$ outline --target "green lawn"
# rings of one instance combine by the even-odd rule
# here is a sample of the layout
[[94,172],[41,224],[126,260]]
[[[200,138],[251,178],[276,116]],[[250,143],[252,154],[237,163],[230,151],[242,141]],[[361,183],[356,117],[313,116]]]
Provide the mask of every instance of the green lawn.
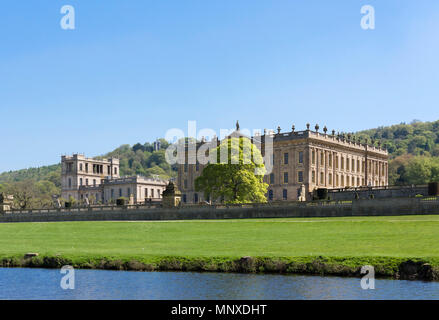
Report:
[[172,257],[203,258],[220,257],[236,258],[244,256],[273,257],[286,257],[290,258],[311,256],[338,257],[382,257],[405,258],[427,258],[439,261],[439,216],[400,216],[398,217],[363,217],[282,219],[169,221],[155,222],[66,222],[44,223],[0,223],[0,258],[20,256],[28,252],[37,252],[41,255],[52,256],[58,255],[76,259],[103,257],[114,259],[137,259],[143,261],[153,261],[162,257]]

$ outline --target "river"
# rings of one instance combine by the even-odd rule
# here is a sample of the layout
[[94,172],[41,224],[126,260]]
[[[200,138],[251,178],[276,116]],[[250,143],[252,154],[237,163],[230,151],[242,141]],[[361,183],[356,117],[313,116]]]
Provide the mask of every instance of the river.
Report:
[[324,277],[320,276],[215,273],[173,272],[145,272],[90,270],[74,270],[75,289],[62,289],[60,284],[63,277],[70,274],[61,274],[59,269],[0,268],[0,299],[45,299],[53,300],[76,299],[166,299],[170,300],[179,299],[266,299],[270,300],[283,299],[439,299],[439,282],[408,281],[380,279],[375,279],[375,289],[362,290],[359,278]]

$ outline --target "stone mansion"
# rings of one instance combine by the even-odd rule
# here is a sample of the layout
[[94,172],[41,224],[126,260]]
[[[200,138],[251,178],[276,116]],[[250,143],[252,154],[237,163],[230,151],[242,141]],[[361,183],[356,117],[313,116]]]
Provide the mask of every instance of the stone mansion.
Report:
[[[272,139],[273,153],[271,158],[272,172],[264,176],[264,181],[269,185],[267,196],[268,201],[298,200],[301,190],[305,189],[306,200],[310,200],[315,189],[322,188],[330,189],[388,185],[388,153],[378,141],[377,145],[361,141],[350,134],[344,135],[337,134],[333,131],[328,134],[326,126],[321,133],[317,124],[312,132],[308,123],[305,131],[296,131],[293,125],[291,132],[282,132],[279,126],[276,132],[266,133],[249,138],[253,141],[257,140],[261,147],[262,154],[264,155],[264,145],[268,136]],[[204,166],[196,162],[196,164],[180,164],[178,168],[178,175],[177,184],[182,194],[182,203],[196,203],[205,200],[202,193],[195,191],[195,180],[201,173]],[[196,148],[200,148],[203,144],[208,143],[219,145],[220,141],[216,138],[208,142],[204,141],[198,142]],[[230,136],[243,136],[239,132],[239,124],[237,130]]]
[[133,203],[142,203],[146,201],[159,201],[162,197],[162,193],[165,189],[168,182],[163,180],[142,177],[138,176],[126,177],[120,177],[119,168],[119,159],[113,158],[100,160],[88,158],[80,154],[74,154],[73,156],[61,156],[62,173],[61,176],[61,197],[65,199],[72,197],[78,201],[83,201],[88,198],[90,202],[106,204],[112,203],[119,197],[131,198]]

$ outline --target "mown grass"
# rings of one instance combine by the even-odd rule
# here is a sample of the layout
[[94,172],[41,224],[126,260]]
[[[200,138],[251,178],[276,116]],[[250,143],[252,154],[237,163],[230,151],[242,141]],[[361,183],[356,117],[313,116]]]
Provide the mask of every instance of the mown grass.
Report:
[[[395,275],[400,264],[408,259],[429,263],[435,268],[439,268],[439,216],[400,216],[396,217],[359,217],[227,220],[198,220],[142,222],[73,222],[0,224],[0,258],[3,266],[40,266],[55,267],[66,262],[81,267],[144,270],[194,270],[215,271],[323,273],[349,275],[358,272],[358,268],[366,264],[374,265],[378,275]],[[32,259],[22,260],[23,255],[29,252],[38,252],[40,256]],[[240,259],[246,256],[254,257],[250,262]]]

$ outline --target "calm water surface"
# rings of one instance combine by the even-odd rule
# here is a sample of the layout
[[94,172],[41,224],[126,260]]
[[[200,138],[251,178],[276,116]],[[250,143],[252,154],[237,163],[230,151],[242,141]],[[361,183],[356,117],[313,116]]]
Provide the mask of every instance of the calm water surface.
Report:
[[182,272],[136,272],[93,270],[75,270],[75,290],[63,290],[60,285],[61,279],[64,275],[59,270],[51,269],[34,269],[0,268],[0,299],[154,299],[266,299],[270,300],[277,299],[439,299],[439,282],[404,281],[376,279],[375,284],[375,290],[362,290],[359,278],[351,278],[287,275],[268,275]]

